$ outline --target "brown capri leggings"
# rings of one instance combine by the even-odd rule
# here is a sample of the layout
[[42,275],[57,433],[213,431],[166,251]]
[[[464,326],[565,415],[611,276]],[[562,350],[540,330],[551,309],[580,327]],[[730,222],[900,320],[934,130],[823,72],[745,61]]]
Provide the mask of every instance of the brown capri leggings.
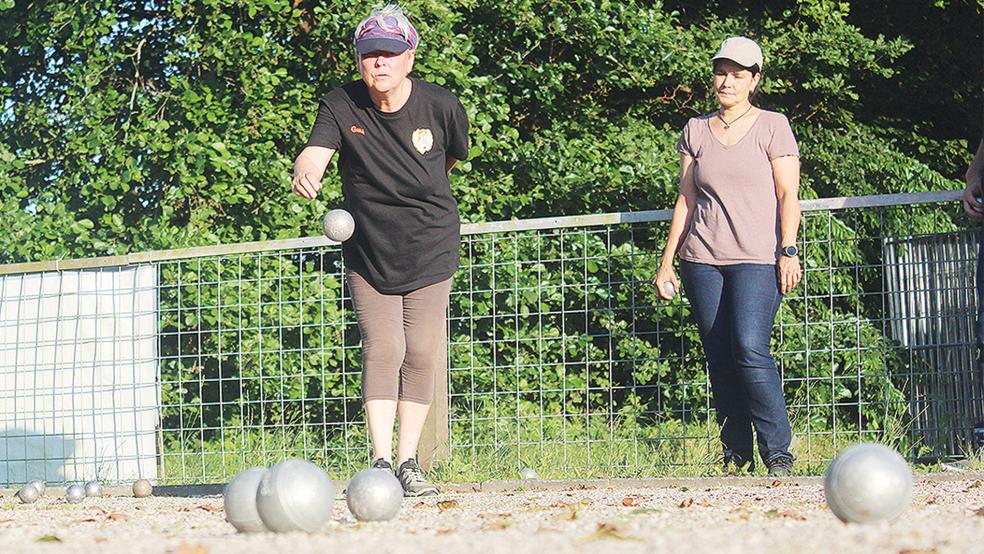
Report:
[[446,316],[451,286],[451,279],[405,293],[389,295],[380,293],[360,275],[353,271],[345,271],[353,299],[362,340],[363,357],[362,393],[364,401],[385,399],[410,401],[427,405],[433,400],[435,374],[447,364],[447,325]]

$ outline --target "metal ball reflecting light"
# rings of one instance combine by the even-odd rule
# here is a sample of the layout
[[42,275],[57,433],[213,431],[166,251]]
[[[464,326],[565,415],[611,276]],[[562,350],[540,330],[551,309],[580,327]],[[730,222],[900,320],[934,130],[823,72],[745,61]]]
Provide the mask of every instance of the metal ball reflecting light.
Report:
[[328,238],[337,242],[343,242],[349,239],[353,235],[355,227],[354,219],[350,213],[343,209],[333,209],[326,214],[323,221],[323,229],[324,233]]
[[353,516],[360,521],[386,521],[395,517],[399,512],[402,505],[404,492],[401,484],[394,474],[384,469],[367,469],[359,472],[351,478],[346,491],[346,503]]
[[229,482],[224,491],[223,497],[226,520],[240,532],[249,533],[265,532],[267,529],[259,515],[256,504],[257,490],[260,482],[268,470],[257,467],[241,471]]
[[824,476],[824,490],[827,504],[834,514],[844,522],[865,523],[890,520],[900,515],[910,505],[912,494],[912,472],[906,461],[894,450],[882,444],[862,443],[843,449],[832,461]]
[[257,510],[263,522],[269,530],[276,532],[300,531],[313,532],[317,531],[330,519],[334,502],[334,485],[325,472],[317,466],[304,460],[291,459],[276,464],[263,476],[258,487],[256,500]]

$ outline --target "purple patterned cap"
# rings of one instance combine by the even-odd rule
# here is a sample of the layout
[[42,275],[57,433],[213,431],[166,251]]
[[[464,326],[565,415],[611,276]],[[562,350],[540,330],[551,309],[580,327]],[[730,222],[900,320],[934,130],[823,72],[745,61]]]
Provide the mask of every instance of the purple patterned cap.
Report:
[[382,51],[396,53],[401,53],[407,50],[416,48],[419,40],[417,32],[406,16],[398,6],[389,5],[381,9],[373,10],[370,16],[358,25],[354,38],[354,44],[356,51],[360,54],[365,54],[375,51]]

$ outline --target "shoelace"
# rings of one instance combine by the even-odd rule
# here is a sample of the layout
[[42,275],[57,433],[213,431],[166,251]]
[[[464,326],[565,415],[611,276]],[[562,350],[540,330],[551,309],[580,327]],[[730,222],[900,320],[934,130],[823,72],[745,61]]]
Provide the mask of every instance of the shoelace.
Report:
[[422,473],[418,467],[414,466],[406,467],[402,472],[404,476],[404,480],[410,483],[415,483],[424,482]]

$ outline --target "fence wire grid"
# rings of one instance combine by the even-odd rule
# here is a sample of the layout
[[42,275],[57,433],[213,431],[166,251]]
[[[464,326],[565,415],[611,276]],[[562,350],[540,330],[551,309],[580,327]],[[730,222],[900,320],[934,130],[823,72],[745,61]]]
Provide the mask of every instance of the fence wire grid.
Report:
[[[123,482],[143,475],[171,485],[224,482],[241,469],[294,456],[313,460],[340,477],[365,466],[371,456],[361,404],[361,348],[339,248],[325,239],[308,239],[136,254],[123,257],[0,266],[0,480],[9,485],[36,478],[54,482],[91,478]],[[719,466],[721,454],[705,362],[684,289],[672,302],[659,301],[651,283],[664,243],[671,212],[657,211],[463,225],[462,266],[454,278],[448,321],[448,371],[435,407],[438,440],[429,456],[447,468],[470,468],[469,476],[511,476],[520,467],[536,467],[542,476],[703,474]],[[977,234],[960,215],[955,191],[805,201],[799,242],[805,277],[782,303],[772,339],[794,430],[793,452],[801,464],[821,466],[845,445],[863,440],[887,441],[912,460],[950,459],[964,455],[984,411],[973,346]]]

